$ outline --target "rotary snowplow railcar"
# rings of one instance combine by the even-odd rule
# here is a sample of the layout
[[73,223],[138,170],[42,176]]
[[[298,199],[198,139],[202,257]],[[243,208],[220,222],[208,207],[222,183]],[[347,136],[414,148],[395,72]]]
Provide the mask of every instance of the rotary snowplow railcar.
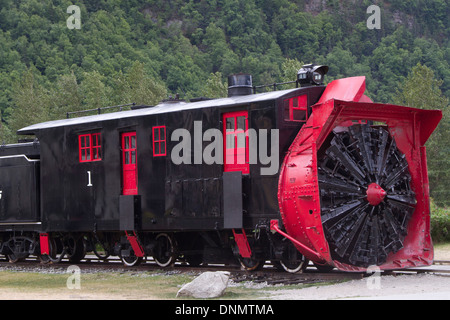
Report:
[[153,107],[135,105],[133,110],[87,116],[36,124],[19,130],[19,134],[35,135],[36,141],[0,147],[0,252],[14,262],[35,254],[44,262],[57,262],[66,257],[72,262],[79,262],[90,249],[102,258],[118,254],[127,265],[134,265],[149,255],[162,267],[171,265],[178,259],[193,265],[204,263],[230,263],[239,260],[246,269],[257,269],[270,259],[276,266],[292,272],[304,269],[310,259],[321,271],[336,268],[347,271],[362,271],[374,264],[384,270],[432,264],[433,249],[430,233],[430,215],[425,143],[443,117],[439,110],[422,110],[387,104],[373,103],[365,94],[365,77],[356,77],[336,80],[325,86],[322,81],[329,67],[307,65],[298,72],[297,88],[256,94],[249,75],[229,76],[229,97],[218,99],[199,99],[189,102],[170,100]]

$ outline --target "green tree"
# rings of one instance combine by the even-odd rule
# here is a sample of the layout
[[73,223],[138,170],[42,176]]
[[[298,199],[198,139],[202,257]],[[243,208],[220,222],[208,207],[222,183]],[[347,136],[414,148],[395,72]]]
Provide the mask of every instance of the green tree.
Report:
[[9,143],[14,141],[15,136],[13,135],[11,131],[3,120],[3,117],[0,117],[0,145]]
[[114,94],[116,98],[116,103],[121,104],[131,103],[134,102],[139,105],[141,104],[146,105],[154,105],[158,103],[163,99],[167,97],[167,90],[161,82],[151,77],[146,73],[144,64],[136,61],[125,76],[121,74],[117,77],[115,87],[116,89]]
[[99,108],[111,105],[110,97],[113,90],[104,83],[104,76],[97,71],[93,71],[91,72],[85,72],[83,75],[84,78],[81,83],[80,88],[83,99],[84,105],[90,108]]
[[213,72],[218,71],[222,65],[223,60],[225,52],[229,50],[224,31],[213,23],[211,23],[206,29],[205,36],[203,40],[203,45],[205,45],[207,49],[208,56],[212,65]]
[[10,118],[7,125],[14,136],[16,131],[22,128],[36,123],[48,121],[50,118],[50,111],[49,107],[50,103],[50,96],[48,90],[43,87],[37,80],[38,71],[34,67],[30,67],[22,76],[20,80],[14,82],[12,90],[12,102],[13,106]]
[[78,83],[74,72],[72,72],[68,75],[61,75],[57,80],[55,87],[51,92],[52,98],[52,105],[51,114],[52,118],[56,119],[60,119],[66,117],[67,112],[79,111],[83,108],[82,105],[82,96],[81,89]]
[[226,97],[228,93],[227,88],[227,83],[222,81],[222,75],[219,71],[215,73],[211,73],[209,78],[207,79],[206,84],[203,88],[202,91],[202,96],[210,98],[221,98]]
[[[286,58],[283,62],[281,68],[282,75],[281,78],[281,82],[285,82],[296,81],[298,72],[302,67],[304,63],[299,61],[296,59],[292,59]],[[284,86],[284,88],[295,88],[295,84],[289,84]]]
[[442,95],[440,87],[444,81],[435,79],[433,70],[419,63],[412,70],[403,83],[399,85],[394,98],[394,103],[423,109],[439,109],[443,111],[443,118],[438,127],[426,144],[427,148],[428,167],[429,171],[430,191],[437,204],[442,205],[450,205],[450,159],[448,155],[450,154],[450,118],[449,99]]

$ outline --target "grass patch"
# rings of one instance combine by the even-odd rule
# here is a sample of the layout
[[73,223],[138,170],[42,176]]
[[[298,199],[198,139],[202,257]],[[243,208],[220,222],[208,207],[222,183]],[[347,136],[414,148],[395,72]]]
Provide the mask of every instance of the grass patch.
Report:
[[141,273],[137,274],[127,273],[89,273],[85,274],[81,273],[80,280],[81,289],[68,289],[67,282],[71,274],[49,274],[5,271],[0,273],[0,297],[8,299],[8,296],[2,296],[1,291],[8,292],[13,292],[19,295],[23,294],[24,299],[70,299],[76,297],[91,299],[174,299],[177,292],[182,284],[191,281],[194,277],[183,275],[167,275],[156,273]]
[[[113,299],[117,300],[136,299],[165,300],[192,300],[185,297],[177,299],[176,294],[182,285],[193,280],[196,276],[183,274],[168,274],[158,271],[136,273],[132,272],[121,273],[117,272],[81,273],[80,278],[81,289],[68,289],[66,284],[71,274],[60,273],[56,274],[50,274],[30,272],[1,271],[0,276],[0,299],[48,299],[57,300],[80,299]],[[253,284],[241,283],[230,285],[223,296],[217,299],[230,300],[244,300],[269,299],[271,292],[282,289],[299,289],[313,286],[313,284],[303,284],[283,286],[261,286]]]
[[61,279],[61,276],[49,274],[30,273],[4,272],[0,272],[0,288],[14,288],[32,290],[40,290],[41,288],[45,288],[49,289],[61,287],[61,284],[65,284],[67,280],[67,276],[65,276],[65,279]]
[[[193,280],[196,276],[183,274],[166,274],[162,272],[116,273],[81,273],[80,278],[81,289],[68,289],[66,284],[71,274],[48,274],[32,272],[1,271],[0,276],[0,299],[116,299],[121,300],[126,299],[177,300],[176,294],[182,285]],[[259,288],[246,287],[242,285],[228,287],[224,295],[218,299],[232,300],[257,299],[266,298],[268,294],[264,294],[264,290],[273,290],[275,287]],[[178,300],[190,299],[183,297]]]

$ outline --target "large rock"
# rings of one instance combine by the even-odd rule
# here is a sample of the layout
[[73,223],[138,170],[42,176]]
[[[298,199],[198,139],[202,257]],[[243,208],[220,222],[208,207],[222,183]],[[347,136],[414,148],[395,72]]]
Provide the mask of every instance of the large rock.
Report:
[[230,272],[222,271],[216,272],[205,272],[196,278],[191,282],[184,285],[177,293],[177,297],[184,296],[191,296],[195,298],[214,298],[222,296],[228,285],[229,275],[230,277]]

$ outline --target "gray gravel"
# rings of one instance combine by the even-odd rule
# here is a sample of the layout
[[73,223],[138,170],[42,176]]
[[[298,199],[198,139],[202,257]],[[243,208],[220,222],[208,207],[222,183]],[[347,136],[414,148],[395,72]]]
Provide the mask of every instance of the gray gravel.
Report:
[[367,278],[360,280],[355,280],[343,283],[333,285],[309,287],[302,289],[283,289],[270,291],[268,295],[270,299],[279,300],[316,300],[339,299],[372,299],[401,300],[427,300],[431,299],[446,300],[450,300],[450,276],[420,274],[418,275],[383,276],[377,280],[376,278]]

